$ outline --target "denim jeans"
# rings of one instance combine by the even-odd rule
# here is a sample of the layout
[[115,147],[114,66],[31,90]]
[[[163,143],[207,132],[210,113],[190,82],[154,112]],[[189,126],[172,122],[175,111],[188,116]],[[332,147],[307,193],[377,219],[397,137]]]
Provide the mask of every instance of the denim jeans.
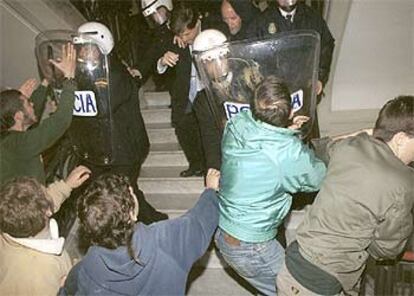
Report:
[[276,290],[276,278],[277,274],[283,265],[285,256],[285,251],[278,241],[275,239],[260,243],[250,243],[240,241],[240,246],[231,245],[226,242],[223,235],[224,231],[219,228],[218,229],[215,235],[215,243],[224,259],[239,275],[245,279],[258,290],[265,295],[277,295]]

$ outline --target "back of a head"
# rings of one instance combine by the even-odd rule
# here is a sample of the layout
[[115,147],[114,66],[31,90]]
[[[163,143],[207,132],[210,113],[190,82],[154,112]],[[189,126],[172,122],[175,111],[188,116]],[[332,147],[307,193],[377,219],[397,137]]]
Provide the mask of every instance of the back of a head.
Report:
[[90,184],[83,195],[78,199],[78,213],[82,233],[87,241],[92,245],[96,245],[111,249],[115,249],[120,246],[128,246],[133,233],[134,223],[131,219],[130,212],[134,211],[135,205],[134,201],[129,189],[130,185],[128,179],[123,175],[101,175]]
[[174,34],[178,35],[187,29],[193,29],[197,24],[198,19],[199,21],[199,16],[198,12],[193,9],[187,4],[183,4],[174,9],[173,11],[170,22],[170,27],[172,31]]
[[50,203],[46,197],[45,191],[41,184],[33,178],[25,177],[18,177],[10,180],[3,184],[0,190],[0,232],[8,234],[16,238],[25,238],[34,236],[44,229],[48,222],[48,218],[47,214],[52,208]]
[[409,136],[414,138],[414,115],[413,111],[414,105],[414,96],[398,96],[385,104],[380,111],[374,127],[373,134],[374,137],[388,143],[392,139],[394,135],[400,132],[403,132]]
[[285,128],[290,124],[291,104],[290,92],[286,84],[280,79],[274,76],[269,76],[260,83],[256,88],[253,102],[251,104],[252,113],[254,118],[261,121],[277,127]]
[[15,124],[14,115],[19,111],[23,111],[23,100],[20,99],[22,93],[17,90],[11,89],[9,90],[5,90],[0,93],[0,121],[1,119],[0,132],[2,133],[6,131],[10,128]]

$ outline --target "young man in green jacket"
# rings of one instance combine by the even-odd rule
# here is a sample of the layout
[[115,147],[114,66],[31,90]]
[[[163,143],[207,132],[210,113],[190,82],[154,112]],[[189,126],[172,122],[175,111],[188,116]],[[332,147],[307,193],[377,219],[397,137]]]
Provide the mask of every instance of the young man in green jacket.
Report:
[[32,95],[33,101],[30,99],[19,90],[5,90],[0,93],[0,117],[1,121],[0,130],[0,185],[10,178],[21,176],[33,177],[43,184],[45,183],[45,173],[41,157],[41,153],[55,143],[64,133],[70,125],[72,118],[72,113],[74,102],[74,93],[76,85],[73,79],[76,65],[76,52],[71,44],[63,46],[63,51],[62,60],[59,62],[51,60],[50,62],[61,71],[66,79],[63,83],[63,90],[58,108],[55,113],[35,127],[31,128],[38,120],[39,114],[38,110],[46,98],[46,86],[48,85],[43,83]]
[[284,261],[284,248],[276,241],[277,228],[289,211],[292,201],[292,193],[317,191],[325,174],[326,167],[300,139],[298,129],[305,120],[303,116],[298,116],[291,122],[293,115],[289,90],[283,82],[275,77],[268,77],[256,88],[254,101],[251,105],[252,111],[241,112],[227,123],[222,139],[222,159],[220,193],[220,213],[219,228],[216,235],[216,244],[227,263],[264,295],[276,295],[275,278]]
[[414,170],[407,165],[414,160],[414,96],[400,96],[386,103],[380,112],[371,136],[366,133],[360,133],[355,136],[335,141],[329,138],[320,147],[328,147],[320,150],[328,152],[329,160],[327,175],[311,208],[306,214],[303,222],[297,229],[296,241],[287,248],[286,263],[277,277],[277,286],[279,295],[303,295],[338,295],[342,293],[349,295],[358,295],[361,277],[369,255],[378,260],[393,259],[402,253],[413,227],[414,181]]

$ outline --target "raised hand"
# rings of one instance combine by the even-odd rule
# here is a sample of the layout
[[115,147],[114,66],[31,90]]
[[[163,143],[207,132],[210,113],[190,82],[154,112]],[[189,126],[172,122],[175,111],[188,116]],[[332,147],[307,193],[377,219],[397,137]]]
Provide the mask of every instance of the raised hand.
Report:
[[28,98],[30,98],[38,83],[36,79],[32,78],[31,78],[27,80],[20,86],[19,90],[22,94]]
[[62,58],[59,60],[54,60],[50,59],[49,62],[53,64],[56,68],[60,70],[66,78],[70,79],[74,78],[76,66],[76,52],[73,45],[70,43],[65,44],[67,45],[62,45]]

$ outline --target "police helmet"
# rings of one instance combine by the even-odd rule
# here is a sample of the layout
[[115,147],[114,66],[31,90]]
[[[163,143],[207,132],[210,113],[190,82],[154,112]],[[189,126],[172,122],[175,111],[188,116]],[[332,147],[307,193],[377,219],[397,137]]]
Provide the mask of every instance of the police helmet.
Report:
[[113,37],[109,29],[104,25],[100,23],[96,22],[87,22],[82,25],[78,28],[78,32],[79,36],[78,36],[73,39],[73,44],[82,44],[87,42],[91,42],[97,45],[101,51],[104,55],[108,55],[112,50],[114,46],[114,42]]

